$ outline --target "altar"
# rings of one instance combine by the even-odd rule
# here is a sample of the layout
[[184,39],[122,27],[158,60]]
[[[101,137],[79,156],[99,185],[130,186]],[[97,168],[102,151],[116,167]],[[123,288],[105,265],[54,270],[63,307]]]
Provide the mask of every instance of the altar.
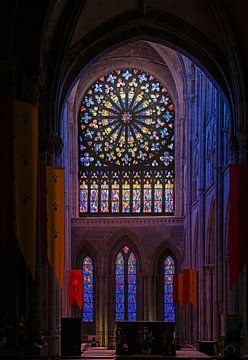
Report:
[[154,355],[176,355],[175,344],[175,323],[163,322],[154,322],[138,321],[136,322],[116,322],[116,358],[119,359],[129,357],[135,355],[147,357]]

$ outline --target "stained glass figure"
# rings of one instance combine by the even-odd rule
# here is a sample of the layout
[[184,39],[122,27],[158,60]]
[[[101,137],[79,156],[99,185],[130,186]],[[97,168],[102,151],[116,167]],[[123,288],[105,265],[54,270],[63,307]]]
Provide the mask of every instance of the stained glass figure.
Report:
[[97,213],[98,211],[98,180],[96,174],[93,174],[91,182],[90,197],[90,211],[93,213]]
[[109,188],[108,179],[106,175],[102,177],[101,192],[101,212],[104,213],[109,212]]
[[137,312],[137,300],[136,277],[137,269],[136,258],[134,254],[126,244],[121,251],[117,254],[115,262],[115,305],[116,313],[115,317],[116,321],[135,321]]
[[163,269],[164,275],[164,302],[163,300],[164,307],[164,321],[169,322],[175,322],[175,310],[173,298],[173,276],[175,273],[175,263],[172,257],[171,256],[167,256],[164,261]]
[[80,191],[80,212],[83,213],[87,213],[88,211],[88,188],[87,179],[85,174],[82,174],[81,178]]
[[141,211],[141,185],[140,178],[138,174],[136,174],[133,185],[133,205],[132,203],[133,208],[132,209],[133,213],[140,213]]
[[128,321],[135,321],[136,319],[136,259],[133,253],[132,252],[129,256],[128,261]]
[[[166,87],[152,75],[141,70],[124,68],[115,70],[102,76],[89,87],[81,103],[79,118],[79,148],[80,170],[80,214],[94,214],[98,213],[127,214],[132,212],[138,215],[144,213],[155,213],[173,214],[174,208],[174,117],[174,106]],[[154,180],[154,173],[155,169],[163,169],[158,186],[153,189],[154,184],[143,177],[148,174]],[[170,173],[170,185],[166,191],[165,186],[168,173]],[[83,172],[90,181],[83,184],[82,177]],[[98,179],[92,182],[92,175],[97,172]],[[160,185],[162,185],[162,200],[160,200]],[[139,179],[133,181],[135,174],[138,174]],[[108,180],[102,179],[106,173]],[[116,176],[114,180],[112,176],[114,172]],[[107,192],[107,185],[111,186]]]
[[130,185],[129,178],[127,174],[125,174],[124,177],[124,181],[122,185],[122,212],[125,213],[129,213],[130,211]]
[[124,261],[122,253],[118,253],[116,259],[115,268],[116,276],[115,274],[116,282],[116,321],[122,321],[124,320],[125,310],[125,303],[124,276]]
[[86,256],[83,261],[82,271],[83,275],[83,284],[84,288],[82,316],[84,322],[93,322],[94,300],[94,286],[93,271],[94,271],[93,267],[93,263],[92,259],[88,256]]
[[145,178],[144,189],[144,193],[143,198],[144,196],[143,211],[146,213],[150,213],[152,209],[152,186],[150,176],[149,174],[146,174]]
[[173,197],[174,197],[173,187],[174,187],[172,182],[170,181],[172,180],[168,180],[166,184],[165,185],[165,212],[173,212],[173,205],[174,201]]
[[163,187],[161,179],[161,175],[158,173],[157,173],[155,178],[154,191],[154,212],[157,213],[162,213],[163,211]]

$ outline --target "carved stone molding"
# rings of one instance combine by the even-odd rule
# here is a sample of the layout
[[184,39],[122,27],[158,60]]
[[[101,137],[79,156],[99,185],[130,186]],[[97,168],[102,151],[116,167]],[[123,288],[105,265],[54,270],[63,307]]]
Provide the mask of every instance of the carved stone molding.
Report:
[[128,225],[126,224],[135,225],[149,225],[153,224],[158,225],[158,224],[171,225],[183,225],[184,221],[184,217],[170,217],[160,216],[152,217],[154,216],[140,217],[128,217],[92,217],[72,218],[72,226],[78,226],[89,225],[93,226],[98,225]]

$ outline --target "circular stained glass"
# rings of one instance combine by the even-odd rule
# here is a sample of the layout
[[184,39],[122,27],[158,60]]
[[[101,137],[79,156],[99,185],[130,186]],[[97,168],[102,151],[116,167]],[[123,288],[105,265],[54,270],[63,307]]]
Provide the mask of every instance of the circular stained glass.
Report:
[[165,87],[152,75],[137,69],[119,69],[99,78],[87,91],[81,103],[79,124],[80,128],[80,162],[85,167],[128,166],[141,164],[155,166],[161,165],[172,168],[174,160],[174,105]]

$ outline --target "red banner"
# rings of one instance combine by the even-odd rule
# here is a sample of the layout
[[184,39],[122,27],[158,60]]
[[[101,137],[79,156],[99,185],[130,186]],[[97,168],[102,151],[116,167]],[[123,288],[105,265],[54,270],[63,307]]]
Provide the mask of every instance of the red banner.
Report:
[[231,166],[230,171],[230,241],[230,283],[231,287],[234,285],[246,261],[248,261],[248,226],[247,215],[248,193],[247,187],[248,181],[248,163],[240,165],[235,165]]
[[189,304],[190,296],[190,270],[188,269],[184,269],[183,272],[183,298],[182,305],[185,306],[188,302]]
[[178,274],[174,274],[173,277],[173,297],[174,303],[178,303],[179,301],[178,285]]
[[190,289],[189,300],[192,305],[195,306],[197,305],[197,270],[193,269],[190,269]]
[[69,275],[69,306],[76,305],[81,309],[83,306],[83,278],[82,271],[80,270],[70,270]]

